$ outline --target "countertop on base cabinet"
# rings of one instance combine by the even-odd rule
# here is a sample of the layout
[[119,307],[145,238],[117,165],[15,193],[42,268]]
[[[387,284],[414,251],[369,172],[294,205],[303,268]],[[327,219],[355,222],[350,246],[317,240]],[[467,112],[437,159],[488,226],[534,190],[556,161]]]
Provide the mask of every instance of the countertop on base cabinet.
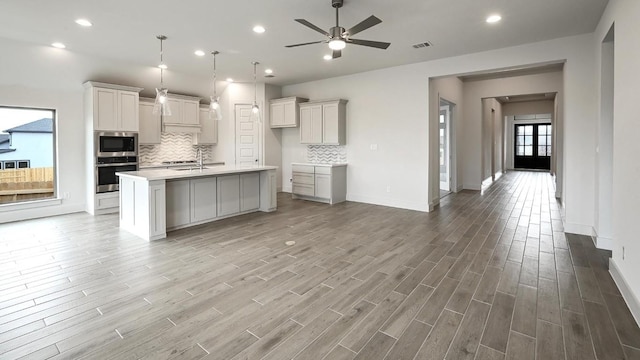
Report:
[[209,169],[179,170],[174,169],[154,170],[147,170],[118,173],[120,184],[120,227],[146,240],[158,240],[166,237],[167,231],[201,224],[243,214],[259,211],[266,212],[275,211],[277,207],[276,190],[276,166],[218,166]]

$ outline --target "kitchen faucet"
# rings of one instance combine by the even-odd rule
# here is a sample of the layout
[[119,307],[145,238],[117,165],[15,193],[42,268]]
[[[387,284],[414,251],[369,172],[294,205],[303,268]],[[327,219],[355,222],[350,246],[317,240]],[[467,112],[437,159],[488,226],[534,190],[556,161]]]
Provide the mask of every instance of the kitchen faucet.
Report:
[[196,160],[200,170],[201,172],[203,169],[203,156],[202,152],[200,148],[197,148],[196,153]]

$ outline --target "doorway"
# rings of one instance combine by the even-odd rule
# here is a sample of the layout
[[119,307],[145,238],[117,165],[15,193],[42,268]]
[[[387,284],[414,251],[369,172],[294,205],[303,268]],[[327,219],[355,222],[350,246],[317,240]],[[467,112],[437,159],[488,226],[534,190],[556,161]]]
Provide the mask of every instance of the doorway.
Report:
[[259,123],[251,120],[251,113],[252,105],[235,105],[235,121],[236,127],[235,136],[236,152],[235,161],[236,165],[248,166],[253,165],[258,165],[261,163],[260,158],[260,146],[259,142],[260,134],[260,130]]
[[542,124],[516,124],[514,130],[515,137],[514,160],[514,168],[519,169],[527,169],[550,170],[552,147],[552,126],[549,122]]
[[452,104],[442,99],[440,101],[439,124],[439,161],[440,183],[439,187],[440,191],[440,197],[448,195],[451,191],[451,124]]

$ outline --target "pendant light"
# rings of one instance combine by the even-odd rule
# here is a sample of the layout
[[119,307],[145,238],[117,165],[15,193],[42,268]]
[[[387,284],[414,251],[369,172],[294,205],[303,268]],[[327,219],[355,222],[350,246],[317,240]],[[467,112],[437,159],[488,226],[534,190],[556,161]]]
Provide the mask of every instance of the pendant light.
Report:
[[260,123],[261,121],[261,112],[259,107],[257,103],[257,66],[260,62],[254,61],[252,63],[254,67],[254,71],[253,75],[254,79],[254,100],[250,117],[251,120]]
[[210,97],[209,118],[219,121],[222,120],[222,112],[220,107],[219,98],[216,91],[216,57],[219,53],[218,51],[214,51],[211,53],[213,56],[213,96]]
[[167,100],[168,96],[168,89],[164,87],[163,80],[163,71],[168,68],[163,61],[163,41],[167,39],[167,37],[163,35],[159,35],[155,37],[160,40],[160,63],[158,66],[160,69],[160,88],[156,88],[156,97],[153,110],[153,114],[159,114],[165,116],[171,116],[171,111]]

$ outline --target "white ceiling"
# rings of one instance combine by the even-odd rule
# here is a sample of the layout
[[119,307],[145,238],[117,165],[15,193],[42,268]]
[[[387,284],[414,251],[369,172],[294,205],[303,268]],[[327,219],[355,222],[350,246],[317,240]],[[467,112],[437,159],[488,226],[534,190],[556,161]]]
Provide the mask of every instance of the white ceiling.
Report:
[[[294,18],[303,18],[327,30],[334,25],[334,11],[329,0],[202,0],[180,1],[156,0],[3,0],[0,15],[0,37],[44,45],[57,41],[65,43],[68,51],[143,66],[156,66],[159,61],[159,43],[155,36],[162,33],[169,38],[165,43],[165,59],[170,71],[197,77],[211,77],[212,56],[196,57],[193,53],[196,49],[221,51],[218,60],[219,78],[232,77],[241,81],[252,81],[252,60],[256,60],[273,69],[276,78],[259,80],[272,84],[285,85],[377,69],[590,32],[594,30],[608,0],[346,0],[340,12],[341,27],[349,28],[372,14],[382,19],[382,23],[359,34],[354,38],[392,42],[388,51],[348,44],[340,59],[325,61],[322,56],[329,53],[326,43],[294,48],[284,48],[289,44],[322,40],[324,36],[293,21]],[[489,25],[484,20],[490,13],[500,13],[503,19],[499,24]],[[90,28],[82,28],[74,23],[75,18],[88,18],[95,25]],[[414,49],[411,45],[427,41],[434,43],[432,48]],[[260,36],[250,30],[257,24],[263,25],[268,31]]]

